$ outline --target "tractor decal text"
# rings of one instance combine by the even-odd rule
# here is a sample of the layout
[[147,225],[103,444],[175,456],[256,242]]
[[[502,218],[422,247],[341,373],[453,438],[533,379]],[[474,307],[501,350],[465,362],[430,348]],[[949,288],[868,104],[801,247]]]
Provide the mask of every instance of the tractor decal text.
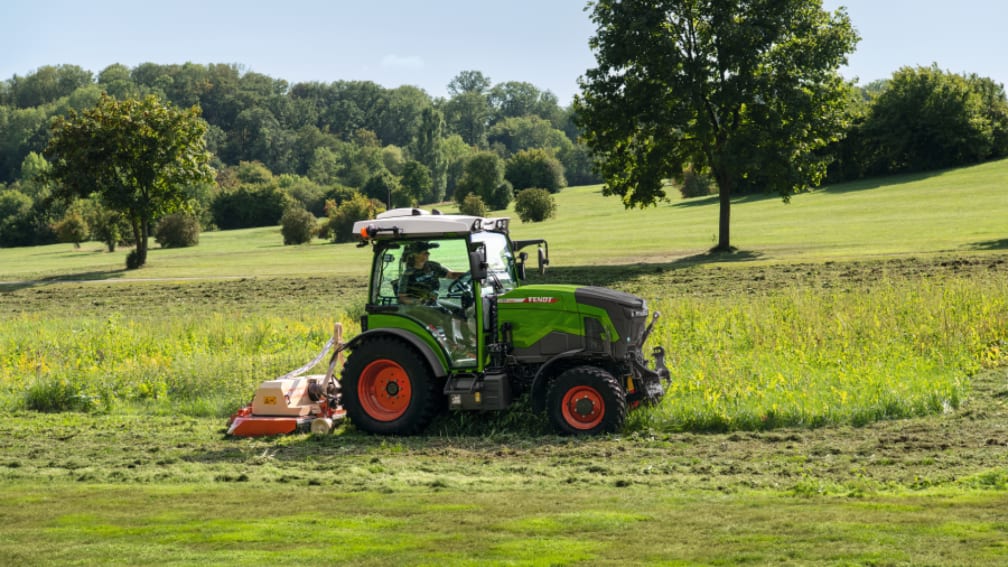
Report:
[[501,303],[521,303],[544,304],[555,303],[559,301],[559,299],[555,297],[528,297],[524,298],[503,298],[498,301]]

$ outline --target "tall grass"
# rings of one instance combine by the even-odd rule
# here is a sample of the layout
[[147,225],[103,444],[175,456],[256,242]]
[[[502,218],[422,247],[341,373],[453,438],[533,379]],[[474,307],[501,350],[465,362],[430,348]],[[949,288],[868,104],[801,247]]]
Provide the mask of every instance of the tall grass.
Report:
[[787,425],[862,424],[877,420],[930,414],[957,408],[969,391],[969,376],[982,368],[1008,363],[1008,284],[999,273],[972,279],[917,280],[882,280],[855,290],[801,288],[759,295],[713,299],[700,297],[666,298],[652,303],[663,315],[652,342],[666,346],[673,384],[661,406],[634,416],[635,427],[665,430],[712,430],[763,429]]
[[[651,343],[666,346],[672,377],[670,391],[660,406],[632,414],[629,429],[682,430],[734,430],[847,423],[857,425],[876,420],[930,414],[958,407],[969,391],[968,377],[982,367],[1008,363],[1008,282],[994,272],[969,278],[886,278],[851,289],[805,287],[714,298],[702,296],[663,297],[663,289],[642,289],[654,309],[663,312]],[[83,317],[25,314],[13,315],[0,330],[0,399],[5,406],[44,410],[107,411],[142,403],[148,410],[223,416],[248,400],[258,383],[300,366],[321,348],[331,332],[312,313],[282,313],[265,305],[254,311],[167,314],[141,313],[132,318],[119,314]],[[348,330],[355,330],[354,315],[339,316]],[[491,421],[485,425],[492,430],[505,426]]]
[[[281,375],[309,361],[326,343],[332,330],[304,317],[216,312],[203,315],[191,313],[175,316],[128,318],[116,313],[107,317],[55,318],[24,314],[9,318],[0,334],[0,393],[5,405],[45,411],[75,410],[108,411],[139,403],[151,410],[178,411],[193,414],[224,415],[249,399],[259,382]],[[340,317],[345,327],[352,324],[348,314]]]

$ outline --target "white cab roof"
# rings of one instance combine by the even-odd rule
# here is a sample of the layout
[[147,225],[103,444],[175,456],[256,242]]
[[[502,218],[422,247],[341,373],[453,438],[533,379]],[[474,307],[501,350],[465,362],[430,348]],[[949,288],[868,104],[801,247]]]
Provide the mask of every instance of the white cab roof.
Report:
[[356,221],[353,228],[356,237],[362,239],[385,239],[399,237],[434,237],[449,234],[467,234],[489,230],[508,233],[508,218],[491,218],[462,215],[450,215],[434,214],[420,209],[398,208],[379,214],[376,219]]

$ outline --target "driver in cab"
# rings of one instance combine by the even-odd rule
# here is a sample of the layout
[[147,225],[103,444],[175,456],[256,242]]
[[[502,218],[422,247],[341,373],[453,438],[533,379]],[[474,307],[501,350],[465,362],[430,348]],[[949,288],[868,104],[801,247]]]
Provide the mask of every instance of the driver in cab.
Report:
[[451,271],[437,262],[429,260],[430,254],[430,249],[438,247],[438,243],[421,242],[413,242],[406,247],[404,259],[407,267],[402,274],[398,287],[398,296],[400,303],[410,305],[430,305],[435,303],[440,285],[439,278],[458,278],[464,273]]

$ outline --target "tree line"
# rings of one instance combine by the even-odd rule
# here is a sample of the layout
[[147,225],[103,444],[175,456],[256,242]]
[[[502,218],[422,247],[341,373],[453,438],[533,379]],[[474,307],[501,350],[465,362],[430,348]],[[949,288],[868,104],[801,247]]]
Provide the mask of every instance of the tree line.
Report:
[[[622,172],[606,168],[605,152],[624,147],[619,139],[602,137],[602,121],[619,124],[619,114],[590,113],[593,80],[590,72],[574,105],[562,109],[553,94],[521,81],[495,84],[479,71],[463,71],[449,83],[447,98],[434,98],[416,87],[385,88],[366,80],[294,84],[227,64],[143,65],[132,68],[115,64],[96,74],[74,65],[49,66],[0,82],[0,247],[54,242],[61,232],[105,241],[111,245],[133,241],[128,223],[94,199],[72,203],[54,198],[50,163],[46,156],[56,120],[97,107],[104,94],[116,100],[142,100],[151,96],[173,107],[198,109],[214,174],[211,181],[184,186],[184,200],[203,228],[232,228],[275,224],[293,203],[317,216],[334,215],[333,207],[352,202],[360,209],[360,196],[394,207],[428,204],[475,195],[490,209],[504,209],[523,188],[544,188],[553,193],[565,186],[604,182],[616,188]],[[841,84],[842,108],[830,108],[832,122],[840,129],[809,152],[819,174],[810,185],[965,165],[1008,156],[1008,107],[1003,86],[986,77],[952,73],[935,66],[898,69],[891,78],[864,86]],[[700,158],[687,156],[648,172],[657,191],[636,190],[638,199],[623,202],[645,206],[667,197],[667,189],[689,196],[720,191],[713,169]],[[745,174],[738,176],[729,196],[760,191],[779,191],[792,172],[783,164],[747,150],[736,152],[752,164]],[[754,140],[786,157],[788,141],[763,128],[762,136],[747,134],[739,148]],[[647,141],[638,122],[623,121],[634,127],[619,134],[634,142]],[[657,112],[648,128],[673,131]],[[648,110],[659,98],[636,100],[634,108]],[[626,162],[644,172],[643,159]],[[741,106],[751,114],[753,103]],[[768,84],[772,93],[781,85]]]
[[[45,150],[52,138],[54,121],[96,107],[104,94],[116,100],[142,100],[150,96],[176,108],[197,108],[207,125],[205,139],[216,176],[214,184],[186,187],[191,207],[205,228],[233,228],[277,223],[284,208],[295,202],[318,216],[324,215],[327,202],[339,204],[358,192],[392,206],[411,206],[464,198],[457,188],[479,195],[493,209],[507,207],[516,192],[533,186],[554,192],[569,184],[597,183],[586,147],[580,144],[568,110],[560,107],[554,94],[523,82],[494,83],[480,71],[463,71],[448,84],[449,98],[434,98],[412,85],[389,89],[367,81],[294,83],[243,70],[239,65],[162,65],[147,63],[131,69],[116,63],[96,75],[75,65],[48,66],[0,83],[0,247],[51,242],[58,236],[53,228],[70,209],[53,199]],[[80,214],[97,222],[102,213],[84,202]],[[481,166],[492,179],[481,178]]]

